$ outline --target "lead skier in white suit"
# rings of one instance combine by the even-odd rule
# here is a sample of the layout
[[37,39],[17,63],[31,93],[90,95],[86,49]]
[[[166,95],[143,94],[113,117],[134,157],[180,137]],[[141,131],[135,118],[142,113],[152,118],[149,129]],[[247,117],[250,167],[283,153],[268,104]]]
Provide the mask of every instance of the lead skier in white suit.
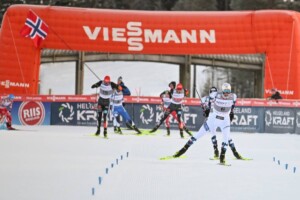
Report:
[[[211,100],[209,95],[202,98],[201,99],[202,104],[201,105],[204,111],[203,115],[207,118],[209,115],[209,114],[213,112],[213,108],[209,108],[209,102],[211,102],[211,107],[214,107],[212,106],[214,102]],[[214,157],[211,159],[218,160],[219,158],[219,153],[217,139],[216,134],[216,130],[210,129],[210,132],[212,136],[211,140],[213,145],[214,151]],[[237,158],[235,159],[244,160],[246,159],[240,155],[237,151],[234,143],[232,139],[229,136],[228,141],[228,143],[233,153],[233,155]],[[213,93],[211,92],[216,92],[218,91],[216,87],[211,87],[209,91],[209,94]],[[232,121],[232,119],[229,120]]]
[[[208,115],[208,119],[203,124],[197,133],[186,143],[184,147],[177,152],[175,154],[173,157],[178,157],[185,153],[190,146],[201,137],[205,135],[207,132],[214,131],[219,127],[221,129],[223,136],[223,140],[221,149],[220,162],[221,164],[225,164],[225,154],[227,149],[230,131],[230,122],[234,116],[233,109],[234,109],[237,97],[234,93],[231,92],[231,85],[228,83],[223,83],[221,92],[213,92],[209,94],[210,102],[209,100],[208,109],[210,109],[203,112],[208,113],[212,106],[214,111]],[[213,106],[212,103],[210,103],[213,102]]]

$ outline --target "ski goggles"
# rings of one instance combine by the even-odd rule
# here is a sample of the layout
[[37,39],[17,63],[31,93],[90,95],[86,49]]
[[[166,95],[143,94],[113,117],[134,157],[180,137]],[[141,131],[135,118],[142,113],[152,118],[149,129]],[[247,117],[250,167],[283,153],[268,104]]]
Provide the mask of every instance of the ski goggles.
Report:
[[228,94],[231,93],[231,90],[226,89],[224,90],[223,91],[224,94]]

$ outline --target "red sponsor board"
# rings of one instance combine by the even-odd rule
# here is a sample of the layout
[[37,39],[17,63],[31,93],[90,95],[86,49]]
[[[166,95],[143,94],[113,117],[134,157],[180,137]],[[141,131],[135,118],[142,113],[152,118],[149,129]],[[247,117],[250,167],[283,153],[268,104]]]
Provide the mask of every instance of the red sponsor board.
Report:
[[[53,102],[97,102],[98,98],[96,95],[32,95],[28,96],[15,96],[15,101],[32,101]],[[256,99],[238,99],[236,105],[239,106],[263,107],[289,107],[300,108],[300,100],[282,100],[274,101],[276,100]],[[161,98],[157,97],[137,96],[125,96],[124,99],[125,103],[141,103],[154,104],[158,104],[162,102]],[[183,101],[185,105],[190,105],[195,106],[200,105],[200,100],[197,98],[187,98]]]

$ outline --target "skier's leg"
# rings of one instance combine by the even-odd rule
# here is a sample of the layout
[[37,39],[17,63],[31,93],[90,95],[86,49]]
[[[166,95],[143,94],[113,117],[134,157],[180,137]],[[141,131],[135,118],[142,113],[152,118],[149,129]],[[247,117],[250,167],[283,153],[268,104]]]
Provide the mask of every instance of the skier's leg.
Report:
[[100,105],[98,106],[97,119],[97,130],[95,134],[95,135],[99,135],[100,134],[100,130],[102,119],[102,106]]
[[104,130],[103,134],[104,132],[104,137],[107,138],[107,128],[108,124],[107,120],[108,110],[108,106],[104,106],[103,113],[103,124]]
[[120,113],[126,122],[126,124],[127,124],[131,127],[139,134],[143,133],[136,127],[136,126],[127,112],[123,106],[120,110]]
[[214,158],[219,158],[219,153],[217,140],[215,131],[213,129],[211,132],[213,136],[212,136],[211,140],[213,145],[214,151]]
[[150,132],[151,133],[155,132],[160,126],[169,115],[170,113],[170,109],[167,109],[164,113],[163,117],[161,118],[159,122]]
[[165,121],[165,125],[167,130],[167,136],[170,136],[170,120],[169,122],[170,118],[170,114],[166,119]]
[[229,138],[228,142],[231,149],[234,155],[237,159],[243,159],[243,157],[238,153],[234,144],[231,138]]
[[221,126],[221,130],[223,135],[223,140],[221,150],[220,159],[220,163],[225,163],[225,156],[228,144],[228,140],[230,132],[230,122],[226,120],[223,122],[223,126]]
[[189,139],[189,140],[184,146],[184,147],[177,152],[175,153],[174,157],[178,157],[184,154],[192,144],[207,133],[210,129],[209,130],[209,125],[208,125],[209,123],[212,127],[212,125],[210,120],[207,121],[203,123],[205,124],[202,125],[197,133]]
[[176,111],[177,115],[179,130],[180,130],[180,134],[181,138],[184,138],[183,131],[183,125],[181,119],[182,112],[181,108],[178,108]]
[[8,130],[14,130],[16,129],[12,127],[12,117],[10,112],[6,109],[6,122],[7,120],[6,125]]

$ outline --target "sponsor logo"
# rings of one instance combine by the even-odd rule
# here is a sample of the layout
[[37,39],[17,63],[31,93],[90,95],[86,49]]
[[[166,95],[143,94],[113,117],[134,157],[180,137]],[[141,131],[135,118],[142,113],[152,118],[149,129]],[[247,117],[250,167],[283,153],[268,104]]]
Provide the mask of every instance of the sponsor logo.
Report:
[[21,104],[19,109],[18,114],[21,124],[26,125],[39,125],[43,123],[45,116],[45,109],[42,103],[41,102],[33,101],[26,101]]
[[91,103],[78,103],[77,106],[77,121],[96,121],[97,119],[97,113],[95,109],[95,105]]
[[290,111],[280,111],[276,110],[272,111],[268,110],[265,113],[265,124],[270,127],[271,125],[275,128],[277,127],[281,127],[285,126],[292,127],[294,126],[294,120],[295,118],[291,116],[291,115]]
[[296,115],[296,124],[297,128],[300,128],[300,112],[297,112]]
[[63,122],[68,123],[72,120],[73,120],[75,112],[74,111],[73,106],[68,103],[63,103],[59,108],[59,117],[62,121]]
[[140,118],[143,124],[148,124],[152,122],[153,121],[154,113],[153,109],[148,103],[147,105],[143,105],[141,109],[140,110]]
[[14,87],[25,88],[29,88],[30,86],[30,84],[25,82],[16,82],[8,80],[3,80],[5,81],[0,81],[0,85],[5,87],[6,88]]
[[[278,90],[278,92],[282,95],[294,95],[294,91],[292,90]],[[266,89],[265,92],[267,94],[272,94],[272,93],[271,89]]]
[[94,28],[87,26],[83,26],[83,29],[88,38],[95,41],[100,37],[102,41],[107,42],[111,41],[116,42],[120,42],[127,43],[129,51],[142,51],[144,48],[144,44],[149,43],[157,43],[166,44],[170,43],[175,44],[202,44],[209,43],[213,44],[216,43],[216,35],[215,30],[199,30],[193,29],[189,30],[185,29],[178,30],[172,29],[162,30],[164,29],[154,29],[146,28],[142,27],[142,22],[128,22],[125,27],[102,27],[98,26]]
[[267,112],[266,110],[265,116],[265,120],[266,126],[270,126],[272,122],[272,114],[270,110],[268,110]]
[[242,99],[236,102],[238,103],[236,104],[241,105],[251,105],[252,101],[250,100],[246,100]]
[[66,99],[66,97],[64,96],[48,96],[47,99],[48,100],[55,102],[56,100],[61,101],[65,101]]
[[257,122],[258,116],[256,115],[235,115],[234,119],[233,119],[231,124],[233,125],[246,126],[257,126]]

